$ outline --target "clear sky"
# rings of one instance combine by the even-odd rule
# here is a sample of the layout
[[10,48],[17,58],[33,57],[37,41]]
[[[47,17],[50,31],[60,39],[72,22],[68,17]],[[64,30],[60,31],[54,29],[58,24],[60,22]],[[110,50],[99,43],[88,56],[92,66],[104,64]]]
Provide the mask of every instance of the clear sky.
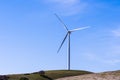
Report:
[[120,0],[0,0],[0,74],[15,74],[20,73],[33,72],[43,70],[67,69],[67,40],[61,49],[61,50],[58,54],[57,51],[66,33],[66,32],[63,26],[55,16],[54,13],[57,13],[67,26],[70,30],[71,29],[87,26],[91,26],[90,28],[72,33],[71,38],[71,68],[76,70],[86,70],[95,72],[99,72],[116,70],[120,70]]

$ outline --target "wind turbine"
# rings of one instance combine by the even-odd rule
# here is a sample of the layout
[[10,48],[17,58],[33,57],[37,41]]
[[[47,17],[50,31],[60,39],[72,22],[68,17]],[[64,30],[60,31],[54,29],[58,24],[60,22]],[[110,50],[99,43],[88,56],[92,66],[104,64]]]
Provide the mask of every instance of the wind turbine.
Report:
[[68,28],[60,18],[56,13],[55,15],[58,19],[63,25],[67,32],[67,33],[64,38],[57,52],[57,54],[60,50],[66,39],[68,36],[68,70],[72,69],[71,68],[71,64],[70,61],[71,55],[70,57],[71,53],[70,50],[71,52],[70,45],[70,41],[71,33],[78,30],[81,30],[89,28],[89,26],[85,27],[77,28],[78,29],[69,30]]

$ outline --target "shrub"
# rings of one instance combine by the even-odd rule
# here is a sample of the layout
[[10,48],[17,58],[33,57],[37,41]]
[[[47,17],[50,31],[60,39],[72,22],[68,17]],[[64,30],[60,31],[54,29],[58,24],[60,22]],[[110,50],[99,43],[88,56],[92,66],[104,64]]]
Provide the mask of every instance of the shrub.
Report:
[[18,80],[29,80],[29,79],[25,77],[22,77]]
[[39,71],[40,76],[41,75],[45,75],[45,71]]

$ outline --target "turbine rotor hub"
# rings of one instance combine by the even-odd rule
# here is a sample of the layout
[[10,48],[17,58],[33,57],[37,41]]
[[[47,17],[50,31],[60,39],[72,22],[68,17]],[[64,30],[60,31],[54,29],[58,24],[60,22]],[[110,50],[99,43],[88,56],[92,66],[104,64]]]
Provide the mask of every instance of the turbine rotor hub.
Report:
[[71,34],[71,31],[68,31],[69,34]]

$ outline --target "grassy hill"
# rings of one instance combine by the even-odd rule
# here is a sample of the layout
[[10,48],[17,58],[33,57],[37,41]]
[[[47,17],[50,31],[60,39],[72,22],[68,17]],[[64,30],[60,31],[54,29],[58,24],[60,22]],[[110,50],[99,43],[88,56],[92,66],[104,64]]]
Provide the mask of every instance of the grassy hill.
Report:
[[[7,75],[9,78],[9,80],[20,80],[21,77],[25,77],[29,79],[30,80],[48,80],[47,78],[49,78],[51,78],[51,80],[58,79],[56,78],[61,78],[71,76],[81,75],[86,74],[91,74],[92,72],[85,71],[79,70],[69,70],[71,71],[65,70],[52,70],[50,71],[45,71],[45,76],[44,78],[44,76],[39,76],[41,75],[37,72],[24,74],[17,74],[11,75]],[[45,77],[47,77],[46,79]]]
[[116,70],[118,71],[111,71],[98,73],[90,74],[83,75],[73,76],[62,78],[56,80],[120,80],[120,70]]

